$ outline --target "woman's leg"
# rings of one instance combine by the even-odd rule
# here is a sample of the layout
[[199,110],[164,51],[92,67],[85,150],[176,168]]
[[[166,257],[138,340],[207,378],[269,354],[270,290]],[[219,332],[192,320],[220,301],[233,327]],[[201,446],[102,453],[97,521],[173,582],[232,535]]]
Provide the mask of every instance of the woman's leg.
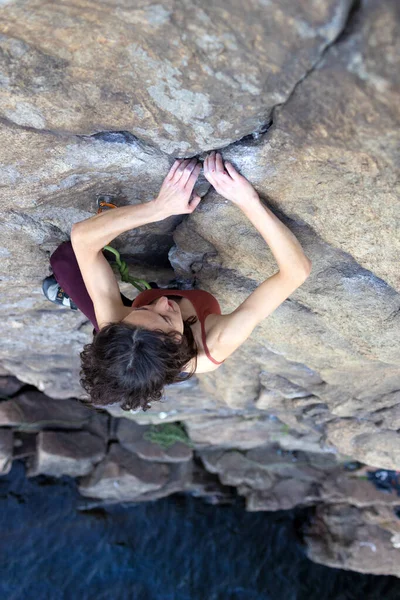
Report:
[[[98,328],[93,303],[88,293],[84,282],[70,241],[61,244],[55,251],[50,258],[50,263],[53,270],[53,274],[59,285],[68,295],[85,316],[91,321],[97,332]],[[132,306],[132,300],[120,293],[123,304],[128,307]],[[151,288],[159,288],[155,282],[151,282]]]
[[88,293],[84,282],[70,241],[61,244],[55,251],[50,258],[50,263],[53,270],[54,276],[59,284],[85,316],[91,321],[97,332],[98,328],[93,303]]

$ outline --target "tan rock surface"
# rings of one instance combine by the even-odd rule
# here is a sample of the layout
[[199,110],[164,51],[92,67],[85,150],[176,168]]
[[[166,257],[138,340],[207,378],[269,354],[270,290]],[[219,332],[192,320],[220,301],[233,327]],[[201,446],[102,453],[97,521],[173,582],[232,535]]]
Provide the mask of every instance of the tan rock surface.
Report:
[[225,145],[263,127],[273,106],[286,100],[295,85],[317,61],[325,48],[341,31],[350,6],[350,0],[315,1],[310,5],[254,0],[247,6],[245,19],[240,5],[232,1],[201,5],[167,2],[156,4],[146,0],[137,6],[121,0],[112,8],[105,2],[52,3],[26,0],[1,6],[1,47],[5,57],[0,100],[0,113],[7,122],[43,131],[92,135],[98,132],[126,130],[169,153],[183,155]]
[[20,431],[33,432],[48,428],[71,430],[85,428],[100,437],[107,437],[108,422],[107,415],[99,413],[77,401],[72,399],[58,400],[52,399],[37,391],[25,391],[14,398],[0,403],[0,426],[14,427]]
[[178,441],[167,447],[164,447],[148,438],[151,433],[151,428],[147,426],[141,426],[127,419],[120,419],[117,426],[116,434],[120,444],[129,451],[137,454],[140,458],[154,462],[176,463],[189,461],[192,457],[192,451],[190,446]]
[[37,437],[37,447],[36,458],[30,469],[29,476],[35,476],[39,474],[44,474],[57,477],[64,475],[68,475],[72,477],[77,477],[85,475],[89,473],[93,470],[95,464],[102,460],[106,451],[106,445],[104,440],[88,432],[81,431],[77,432],[65,432],[41,431]]
[[[337,568],[354,570],[366,573],[375,573],[399,576],[399,559],[398,534],[391,533],[387,512],[384,507],[381,516],[375,507],[371,512],[375,514],[373,523],[368,522],[370,511],[346,505],[329,505],[319,507],[314,521],[307,534],[308,556],[313,560]],[[390,518],[393,524],[399,519],[392,513]]]
[[[398,4],[395,0],[353,2],[334,0],[305,3],[253,0],[244,9],[233,1],[203,5],[142,2],[139,6],[120,0],[113,6],[99,2],[47,3],[37,0],[3,3],[0,8],[0,52],[3,60],[0,78],[0,288],[2,312],[1,375],[12,375],[46,393],[29,392],[0,403],[0,424],[26,434],[46,428],[84,429],[105,439],[109,436],[108,417],[92,413],[70,398],[83,396],[79,381],[79,351],[91,339],[92,326],[83,315],[49,304],[42,295],[41,282],[49,273],[49,256],[69,235],[73,223],[95,214],[97,194],[111,194],[119,205],[142,203],[154,198],[175,156],[188,156],[219,148],[255,186],[261,197],[294,232],[313,264],[312,274],[217,371],[167,389],[165,399],[145,414],[124,413],[116,406],[109,413],[142,424],[183,421],[197,452],[231,452],[212,473],[225,481],[235,481],[250,510],[289,508],[299,503],[326,503],[327,527],[335,532],[333,551],[326,540],[312,546],[311,556],[333,565],[379,573],[394,572],[398,533],[391,519],[372,521],[373,507],[386,503],[365,491],[367,483],[325,475],[331,457],[399,470],[400,342],[398,154],[400,124]],[[196,188],[204,198],[196,212],[128,232],[112,243],[131,264],[131,274],[165,283],[175,275],[216,295],[224,313],[234,310],[277,266],[268,247],[240,211],[217,195],[202,178]],[[204,491],[209,483],[196,481],[194,464],[158,465],[149,476],[149,464],[113,443],[110,451],[81,484],[81,492],[111,501],[156,497],[184,489]],[[248,457],[266,444],[278,444],[281,450],[307,455],[307,472],[293,465],[253,466],[263,458]],[[18,452],[30,457],[32,445],[25,440]],[[266,485],[250,485],[253,477]]]
[[125,450],[117,444],[113,444],[105,459],[97,465],[92,474],[83,479],[79,488],[81,495],[109,500],[128,501],[147,492],[158,490],[168,481],[169,469],[165,464],[152,465]]

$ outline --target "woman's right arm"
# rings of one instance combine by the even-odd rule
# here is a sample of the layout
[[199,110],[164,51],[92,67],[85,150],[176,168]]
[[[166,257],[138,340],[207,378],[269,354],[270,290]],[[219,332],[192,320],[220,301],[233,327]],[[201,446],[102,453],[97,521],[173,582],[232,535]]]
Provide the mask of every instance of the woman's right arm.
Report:
[[238,206],[260,233],[270,248],[278,264],[280,271],[292,279],[310,272],[311,262],[305,255],[299,242],[292,232],[266,207],[262,204],[256,191],[247,179],[238,173],[229,162],[223,163],[222,156],[218,153],[213,152],[204,160],[204,173],[207,180],[211,183],[218,193]]
[[216,360],[223,360],[238,348],[249,336],[257,325],[268,316],[306,280],[311,271],[311,262],[304,253],[300,244],[292,232],[266,207],[262,204],[256,192],[249,182],[236,171],[230,163],[223,164],[221,155],[212,154],[205,159],[204,171],[205,176],[220,194],[237,205],[260,233],[272,251],[279,268],[278,272],[261,283],[237,309],[229,314],[216,317],[212,327],[213,331],[209,338],[216,341],[210,351]]

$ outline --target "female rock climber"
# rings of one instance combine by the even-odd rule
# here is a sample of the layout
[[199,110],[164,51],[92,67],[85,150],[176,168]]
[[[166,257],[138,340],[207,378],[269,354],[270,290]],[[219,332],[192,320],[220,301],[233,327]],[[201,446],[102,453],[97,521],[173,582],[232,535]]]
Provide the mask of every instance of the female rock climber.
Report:
[[164,386],[190,378],[193,374],[214,371],[248,338],[256,326],[268,316],[306,280],[310,273],[311,264],[294,235],[261,201],[254,187],[215,151],[204,159],[204,176],[219,194],[240,208],[268,244],[279,267],[278,272],[264,281],[231,313],[222,315],[217,299],[208,292],[200,290],[150,289],[140,292],[133,303],[120,294],[118,283],[110,265],[102,253],[103,248],[123,232],[176,215],[192,213],[202,199],[192,191],[202,167],[197,158],[176,160],[165,179],[156,199],[143,204],[120,207],[73,224],[70,241],[61,245],[50,258],[54,274],[43,287],[44,293],[51,301],[79,308],[92,322],[96,331],[92,342],[85,345],[81,355],[81,384],[89,396],[88,402],[96,406],[119,404],[123,410],[147,409],[152,401],[161,400]]

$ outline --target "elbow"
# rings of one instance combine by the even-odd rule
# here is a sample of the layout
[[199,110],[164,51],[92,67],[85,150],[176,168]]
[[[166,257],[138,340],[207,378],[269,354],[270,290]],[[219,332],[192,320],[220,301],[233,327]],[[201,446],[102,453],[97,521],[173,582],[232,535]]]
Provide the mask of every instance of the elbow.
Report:
[[306,258],[306,266],[305,268],[306,278],[311,274],[312,268],[312,264],[311,260],[308,259],[308,257],[304,257]]
[[[71,230],[70,237],[71,243],[73,247],[77,247],[77,245],[82,243],[84,237],[82,229],[81,222],[77,222],[72,225]],[[86,241],[86,237],[85,235],[85,239]]]
[[78,228],[79,223],[74,223],[71,228],[70,239],[73,246],[76,242],[79,234],[78,232],[79,226]]
[[71,244],[75,252],[85,252],[90,251],[97,252],[101,250],[103,246],[99,247],[96,243],[94,243],[87,226],[85,220],[72,224],[70,236]]
[[308,278],[311,273],[312,269],[312,263],[306,256],[305,259],[302,263],[297,270],[297,274],[301,285]]
[[284,270],[280,269],[279,273],[281,273],[285,280],[290,281],[294,289],[301,286],[306,280],[309,276],[311,272],[312,268],[312,264],[307,257],[304,258],[306,259],[296,266],[292,265],[290,269]]
[[71,233],[70,235],[71,241],[74,237],[75,239],[78,235],[79,225],[81,223],[77,222],[73,224],[71,228]]

